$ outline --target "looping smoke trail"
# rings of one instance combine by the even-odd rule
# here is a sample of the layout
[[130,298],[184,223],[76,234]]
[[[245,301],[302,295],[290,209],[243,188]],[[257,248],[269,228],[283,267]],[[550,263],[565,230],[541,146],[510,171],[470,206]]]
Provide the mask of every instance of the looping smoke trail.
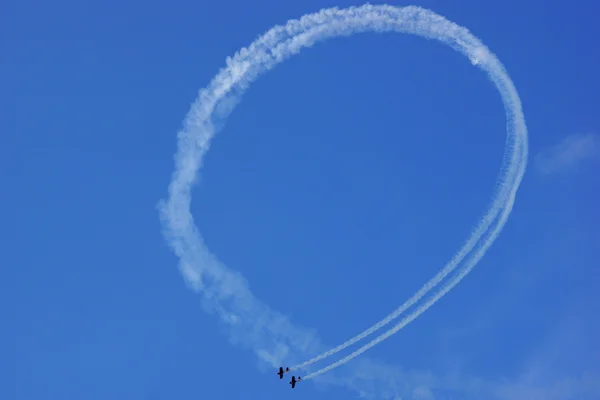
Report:
[[[375,332],[398,317],[434,288],[463,261],[465,257],[473,250],[502,210],[506,208],[506,217],[499,220],[493,229],[496,234],[492,235],[481,245],[481,249],[468,265],[463,267],[465,272],[459,274],[460,278],[456,278],[431,301],[427,302],[428,306],[421,308],[403,320],[408,322],[396,325],[403,327],[422,313],[459,282],[480,260],[496,238],[506,222],[512,208],[512,204],[526,167],[527,157],[527,132],[519,98],[516,90],[504,68],[497,58],[476,38],[463,28],[461,34],[455,38],[456,44],[451,46],[468,56],[474,65],[477,65],[486,71],[502,96],[507,116],[507,138],[506,149],[500,174],[497,181],[492,203],[486,213],[463,246],[445,266],[407,301],[387,316],[364,331],[332,349],[290,368],[292,370],[303,368],[332,355],[348,347]],[[362,348],[367,349],[390,336],[385,333]],[[330,366],[303,378],[308,379],[332,369]],[[346,362],[363,352],[359,350],[352,355],[345,358]],[[389,332],[395,333],[401,328],[392,328]],[[337,362],[331,365],[339,366],[345,362]],[[402,27],[393,30],[404,31]]]
[[[200,93],[185,119],[183,128],[178,135],[178,151],[175,157],[176,168],[169,186],[169,198],[158,203],[165,237],[180,259],[180,268],[187,282],[194,290],[203,292],[211,310],[216,310],[222,319],[235,329],[242,324],[253,326],[255,331],[246,335],[258,354],[263,352],[263,343],[270,340],[278,346],[279,341],[287,341],[306,352],[305,335],[283,322],[282,318],[255,299],[242,276],[219,263],[206,247],[190,213],[191,191],[204,156],[210,145],[210,141],[249,85],[260,75],[301,50],[325,39],[367,31],[384,32],[392,31],[409,33],[437,40],[468,56],[472,63],[482,68],[496,85],[502,97],[507,115],[507,137],[506,150],[494,197],[489,209],[464,245],[448,264],[413,296],[399,308],[367,330],[335,348],[294,367],[304,367],[335,353],[376,331],[396,318],[440,283],[483,240],[477,251],[455,277],[428,301],[390,330],[347,357],[308,377],[313,377],[345,362],[388,337],[413,320],[458,283],[476,264],[500,232],[512,208],[515,194],[525,170],[527,155],[527,132],[518,95],[501,63],[483,44],[466,29],[428,10],[413,6],[403,7],[367,5],[340,10],[336,8],[326,9],[273,28],[251,44],[226,60],[226,65]],[[495,220],[490,234],[486,235]]]

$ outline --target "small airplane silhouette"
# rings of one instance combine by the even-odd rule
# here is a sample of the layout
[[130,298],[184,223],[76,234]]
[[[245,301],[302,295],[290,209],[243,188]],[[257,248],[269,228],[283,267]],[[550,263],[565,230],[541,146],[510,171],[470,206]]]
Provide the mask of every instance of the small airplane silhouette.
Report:
[[285,370],[285,372],[284,371],[283,367],[280,367],[279,370],[280,371],[276,374],[278,374],[281,380],[283,377],[284,373],[287,372],[289,372],[289,368],[286,367]]
[[301,380],[301,379],[300,375],[297,380],[296,380],[295,376],[292,376],[292,378],[290,382],[289,382],[291,385],[292,390],[294,388],[295,388],[296,383]]

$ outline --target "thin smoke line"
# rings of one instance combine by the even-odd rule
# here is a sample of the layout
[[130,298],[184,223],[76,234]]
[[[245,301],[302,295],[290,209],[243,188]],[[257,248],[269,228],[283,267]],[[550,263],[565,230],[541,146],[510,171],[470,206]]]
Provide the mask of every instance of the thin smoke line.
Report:
[[369,349],[385,340],[407,325],[428,309],[462,280],[476,265],[481,259],[493,242],[499,235],[503,225],[505,224],[512,209],[516,192],[516,187],[509,199],[509,204],[501,215],[500,220],[493,229],[489,239],[484,242],[479,251],[472,256],[464,268],[461,268],[459,273],[446,284],[423,305],[419,307],[413,312],[404,318],[396,325],[373,340],[342,359],[304,377],[304,381],[310,379],[327,372],[344,364],[355,358]]

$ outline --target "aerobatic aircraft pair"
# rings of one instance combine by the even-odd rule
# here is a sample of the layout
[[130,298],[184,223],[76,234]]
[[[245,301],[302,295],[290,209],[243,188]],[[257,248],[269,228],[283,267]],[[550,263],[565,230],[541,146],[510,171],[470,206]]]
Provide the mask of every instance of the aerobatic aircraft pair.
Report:
[[[297,380],[295,376],[292,376],[291,381],[288,383],[290,384],[292,389],[295,388],[296,383],[301,380],[301,379],[300,375]],[[285,368],[285,372],[282,366],[281,368],[280,366],[279,371],[277,374],[279,375],[280,379],[283,379],[283,375],[287,372],[289,372],[289,368],[287,367]]]

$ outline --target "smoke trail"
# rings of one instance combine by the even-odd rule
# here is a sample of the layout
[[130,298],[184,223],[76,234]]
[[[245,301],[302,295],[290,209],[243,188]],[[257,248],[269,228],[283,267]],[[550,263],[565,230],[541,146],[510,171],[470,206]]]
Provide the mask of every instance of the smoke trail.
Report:
[[499,220],[479,249],[469,260],[459,273],[446,284],[434,295],[427,301],[393,327],[370,342],[340,360],[304,377],[303,380],[308,380],[327,372],[344,364],[396,333],[424,312],[438,300],[455,286],[471,271],[480,260],[491,245],[501,232],[503,226],[506,222],[514,204],[516,192],[525,170],[524,168],[527,158],[526,142],[521,144],[521,148],[519,152],[520,160],[518,160],[520,166],[524,166],[519,171],[509,198],[509,202],[504,208]]
[[[482,44],[478,43],[477,47],[467,44],[466,39],[471,43],[480,41],[468,34],[455,40],[458,46],[451,46],[469,57],[472,63],[484,69],[495,84],[502,97],[507,117],[507,140],[505,153],[500,173],[496,183],[496,188],[492,203],[487,212],[473,231],[463,246],[445,266],[407,301],[387,316],[364,331],[332,349],[290,368],[290,370],[296,370],[310,365],[334,354],[348,347],[375,332],[391,322],[416,303],[424,296],[435,287],[463,261],[464,257],[472,251],[501,211],[506,208],[506,217],[501,219],[494,229],[497,233],[488,237],[478,254],[465,268],[465,275],[476,265],[496,238],[506,222],[512,208],[512,204],[526,167],[527,159],[527,134],[525,122],[522,112],[520,100],[516,90],[504,68],[495,56]],[[431,305],[446,293],[460,281],[464,275],[460,274],[461,278],[453,280],[448,289],[442,291],[440,296],[435,298]],[[427,306],[411,318],[402,326],[406,325],[429,307]],[[372,343],[378,343],[382,340],[375,339]],[[400,329],[391,328],[394,333]],[[316,372],[310,376],[317,376]],[[344,358],[345,362],[351,359]]]
[[[301,50],[327,38],[369,31],[383,32],[392,31],[409,33],[441,41],[469,57],[472,62],[487,72],[501,92],[507,112],[507,146],[494,200],[487,213],[454,259],[406,303],[373,327],[335,349],[313,359],[321,359],[342,349],[389,323],[434,287],[446,276],[471,252],[501,211],[508,217],[525,165],[514,160],[526,160],[526,129],[517,94],[501,64],[489,50],[467,30],[428,10],[412,6],[402,8],[385,5],[367,5],[340,10],[336,8],[322,10],[275,27],[227,60],[226,65],[200,93],[185,119],[183,128],[178,134],[178,151],[175,157],[176,168],[169,186],[169,198],[158,204],[165,237],[180,260],[180,268],[188,284],[196,291],[203,292],[206,306],[230,326],[234,335],[252,347],[259,356],[274,365],[282,358],[289,355],[285,343],[304,354],[314,351],[315,343],[308,332],[292,327],[286,318],[271,310],[255,298],[241,275],[219,263],[206,247],[190,213],[191,189],[211,140],[251,82],[260,75]],[[461,278],[473,267],[501,230],[507,218],[501,218],[471,264],[460,273]],[[436,294],[436,301],[459,281]],[[419,314],[434,303],[429,303]]]

